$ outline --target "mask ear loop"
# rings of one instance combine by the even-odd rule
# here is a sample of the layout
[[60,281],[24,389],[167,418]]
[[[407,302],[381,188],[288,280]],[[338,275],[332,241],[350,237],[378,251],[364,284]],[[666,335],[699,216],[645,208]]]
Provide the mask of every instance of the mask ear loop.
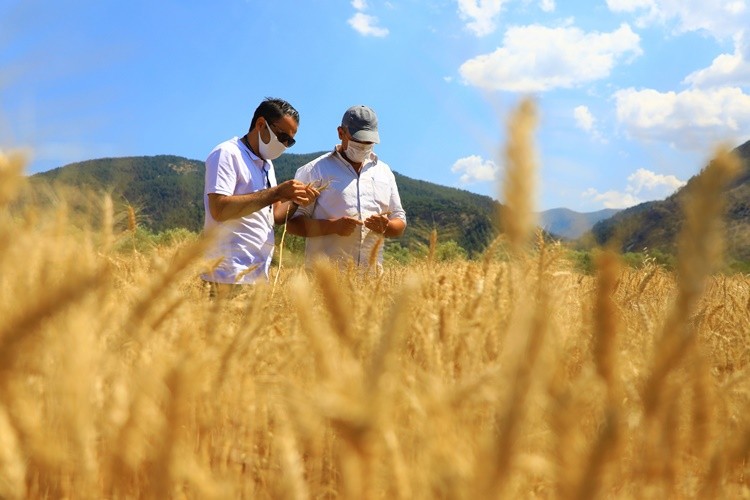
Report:
[[274,133],[270,126],[270,123],[264,117],[264,122],[269,133],[269,140],[268,144],[270,145],[275,138],[278,142],[278,139]]

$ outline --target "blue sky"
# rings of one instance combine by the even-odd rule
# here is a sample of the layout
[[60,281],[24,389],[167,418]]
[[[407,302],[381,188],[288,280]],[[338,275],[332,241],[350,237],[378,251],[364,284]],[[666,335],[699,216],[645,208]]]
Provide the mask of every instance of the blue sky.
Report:
[[611,0],[563,2],[552,0],[321,0],[107,1],[0,0],[0,148],[27,147],[32,153],[29,174],[72,162],[101,157],[171,154],[202,160],[218,142],[246,132],[253,110],[265,95],[288,99],[302,114],[297,143],[289,152],[307,153],[331,149],[337,141],[336,128],[346,107],[366,103],[379,113],[381,141],[375,151],[395,170],[408,176],[495,197],[503,174],[503,152],[507,116],[523,97],[532,96],[538,104],[537,154],[539,165],[537,207],[541,210],[564,206],[579,211],[620,208],[669,195],[704,165],[720,141],[734,147],[750,139],[750,21],[750,2],[741,0]]

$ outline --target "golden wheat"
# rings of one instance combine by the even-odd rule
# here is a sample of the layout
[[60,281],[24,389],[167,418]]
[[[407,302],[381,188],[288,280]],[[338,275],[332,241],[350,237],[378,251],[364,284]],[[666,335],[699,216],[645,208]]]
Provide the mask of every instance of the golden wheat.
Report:
[[[539,238],[536,247],[525,246],[528,222],[518,221],[512,260],[503,255],[504,240],[496,240],[481,261],[436,262],[436,235],[427,258],[406,268],[388,268],[367,278],[353,269],[343,273],[321,262],[308,274],[290,271],[290,279],[213,301],[206,299],[196,274],[208,265],[201,258],[210,238],[137,252],[118,249],[111,199],[98,200],[101,224],[80,224],[61,203],[48,216],[29,206],[5,210],[23,182],[18,161],[1,156],[0,294],[0,497],[5,498],[545,498],[745,498],[750,442],[750,340],[750,280],[743,276],[711,276],[718,254],[721,185],[731,176],[733,159],[718,155],[719,171],[708,169],[689,200],[676,275],[651,264],[640,270],[621,268],[614,253],[602,253],[596,277],[576,275],[558,247]],[[529,186],[513,191],[515,214],[531,213]]]
[[533,133],[536,122],[536,107],[532,99],[525,99],[513,113],[508,126],[508,140],[505,159],[506,159],[505,177],[503,180],[502,191],[504,202],[500,214],[503,230],[514,252],[519,253],[528,241],[535,228],[535,212],[534,205],[536,170],[535,149],[533,145]]

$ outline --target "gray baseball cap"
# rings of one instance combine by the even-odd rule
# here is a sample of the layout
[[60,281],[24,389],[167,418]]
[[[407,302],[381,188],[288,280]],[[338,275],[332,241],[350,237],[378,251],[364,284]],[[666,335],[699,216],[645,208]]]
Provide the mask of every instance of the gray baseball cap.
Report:
[[368,142],[379,143],[378,124],[377,117],[374,111],[369,107],[362,105],[357,105],[349,108],[343,115],[341,126],[347,129],[353,139],[360,142]]

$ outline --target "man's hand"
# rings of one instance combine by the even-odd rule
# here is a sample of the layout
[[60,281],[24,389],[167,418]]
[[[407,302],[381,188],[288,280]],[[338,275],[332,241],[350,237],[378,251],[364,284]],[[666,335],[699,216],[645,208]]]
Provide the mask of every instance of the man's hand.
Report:
[[389,220],[387,216],[382,214],[376,214],[367,218],[364,222],[365,227],[376,233],[384,235],[386,231],[388,226]]
[[364,223],[358,219],[350,217],[343,217],[335,220],[335,233],[340,236],[349,236],[354,230],[358,226],[362,225]]
[[277,195],[280,202],[285,202],[290,201],[298,205],[304,206],[310,204],[316,198],[319,193],[313,188],[309,187],[305,184],[297,180],[292,179],[284,182],[276,186]]
[[306,203],[300,202],[294,202],[301,206],[306,206],[312,203],[314,203],[320,194],[320,193],[316,188],[309,184],[305,185],[306,189],[306,195],[308,200]]

